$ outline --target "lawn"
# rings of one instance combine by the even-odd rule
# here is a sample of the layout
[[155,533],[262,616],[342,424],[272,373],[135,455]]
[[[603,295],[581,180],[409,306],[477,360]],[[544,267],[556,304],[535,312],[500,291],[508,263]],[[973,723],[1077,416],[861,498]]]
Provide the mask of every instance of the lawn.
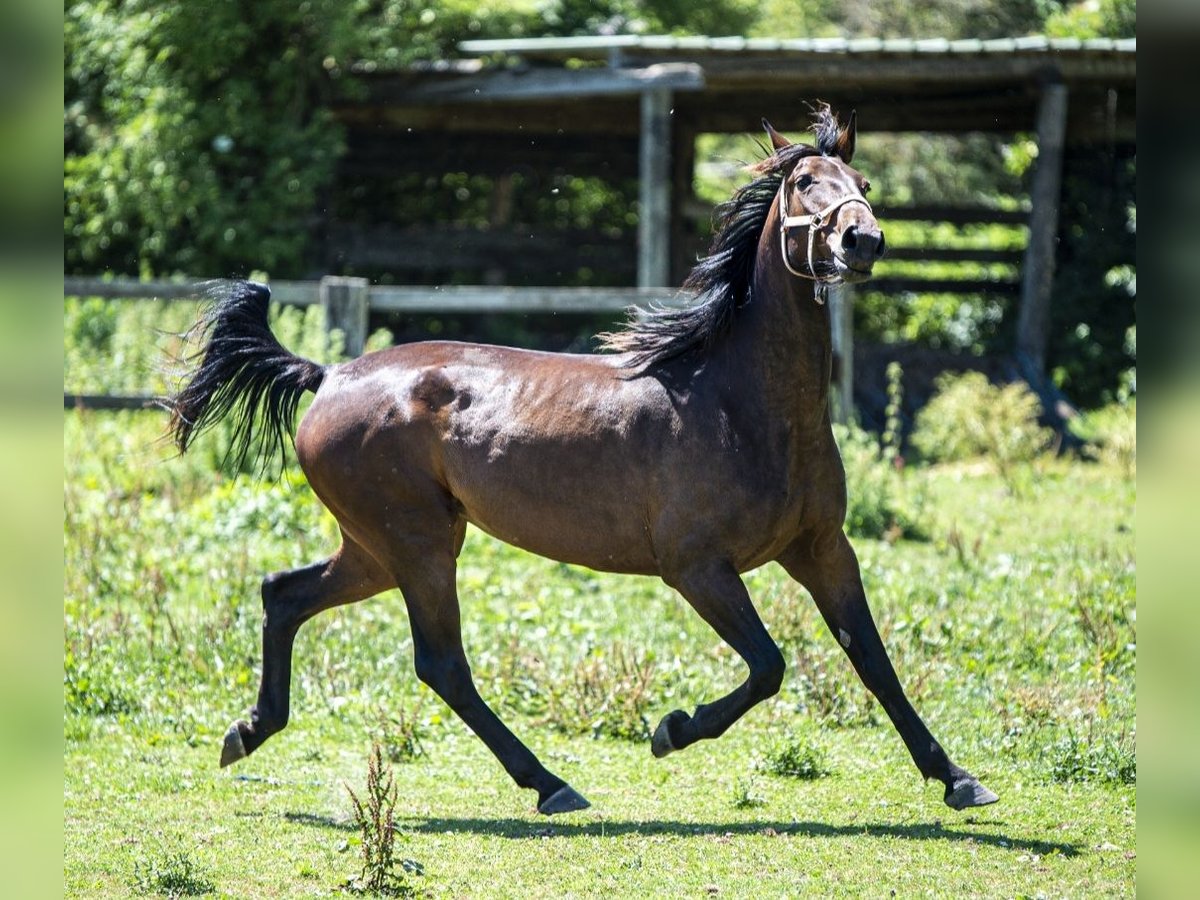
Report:
[[320,559],[336,546],[336,528],[294,471],[265,482],[221,472],[219,433],[181,459],[155,440],[164,419],[155,413],[65,413],[64,555],[65,893],[86,898],[162,893],[241,897],[336,896],[361,868],[347,785],[361,792],[373,742],[386,752],[398,789],[399,855],[409,861],[406,882],[422,895],[456,897],[665,896],[1126,896],[1136,892],[1134,482],[1115,466],[1067,460],[1040,460],[1016,482],[1000,480],[986,463],[909,467],[896,477],[923,541],[855,538],[876,619],[914,703],[953,758],[1001,795],[1000,804],[963,814],[942,805],[940,784],[923,784],[896,733],[859,683],[804,592],[772,565],[746,575],[747,585],[790,664],[783,690],[719,739],[655,761],[646,736],[663,714],[722,694],[743,678],[743,666],[678,597],[656,580],[602,575],[528,556],[472,531],[459,564],[465,640],[482,694],[541,758],[592,802],[591,809],[549,819],[536,815],[534,794],[517,789],[479,741],[415,677],[404,607],[395,591],[306,624],[296,644],[292,724],[250,758],[225,771],[216,767],[223,730],[254,701],[261,575]]

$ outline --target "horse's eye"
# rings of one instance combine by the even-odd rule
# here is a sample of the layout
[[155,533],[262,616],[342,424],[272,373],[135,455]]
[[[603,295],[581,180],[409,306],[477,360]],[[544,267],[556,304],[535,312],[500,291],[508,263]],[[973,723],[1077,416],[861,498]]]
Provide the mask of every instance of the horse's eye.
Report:
[[871,190],[871,186],[869,182],[865,182],[863,186],[862,192],[864,196],[868,195]]
[[812,176],[807,174],[801,174],[796,181],[796,187],[801,190],[804,190],[811,186],[814,180]]

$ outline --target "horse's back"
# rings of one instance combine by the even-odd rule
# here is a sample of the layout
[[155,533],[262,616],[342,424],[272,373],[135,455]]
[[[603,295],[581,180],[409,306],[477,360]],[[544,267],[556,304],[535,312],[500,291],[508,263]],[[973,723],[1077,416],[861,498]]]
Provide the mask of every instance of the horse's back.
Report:
[[472,344],[430,342],[390,348],[331,369],[297,434],[297,455],[315,490],[334,511],[360,517],[404,510],[412,514],[435,503],[502,539],[545,556],[598,568],[651,573],[657,571],[648,525],[656,492],[655,463],[677,417],[661,385],[653,379],[630,379],[613,357],[544,353]]

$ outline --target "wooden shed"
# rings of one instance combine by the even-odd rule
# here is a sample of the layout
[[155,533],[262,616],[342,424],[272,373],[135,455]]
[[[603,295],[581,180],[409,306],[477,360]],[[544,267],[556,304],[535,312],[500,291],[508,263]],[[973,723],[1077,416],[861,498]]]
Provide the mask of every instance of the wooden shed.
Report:
[[809,114],[803,101],[819,97],[843,112],[853,108],[870,132],[1033,133],[1039,149],[1029,205],[1021,210],[880,208],[881,219],[972,221],[971,217],[1028,223],[1029,238],[1021,257],[1021,280],[991,286],[1020,295],[1018,351],[1033,371],[1042,371],[1064,150],[1072,145],[1133,145],[1136,136],[1136,41],[1023,38],[995,40],[762,39],[626,36],[465,41],[459,47],[470,58],[387,73],[362,66],[356,76],[363,89],[336,108],[349,136],[343,178],[371,170],[500,173],[517,158],[527,167],[567,165],[572,172],[638,179],[637,245],[607,244],[594,236],[511,234],[499,228],[455,236],[374,234],[331,226],[328,239],[330,269],[366,256],[391,253],[396,270],[417,270],[431,253],[458,258],[470,270],[482,258],[522,255],[571,261],[583,253],[618,272],[630,288],[678,285],[696,256],[688,226],[711,212],[692,195],[695,137],[705,133],[747,133],[766,115],[780,130],[805,131]]

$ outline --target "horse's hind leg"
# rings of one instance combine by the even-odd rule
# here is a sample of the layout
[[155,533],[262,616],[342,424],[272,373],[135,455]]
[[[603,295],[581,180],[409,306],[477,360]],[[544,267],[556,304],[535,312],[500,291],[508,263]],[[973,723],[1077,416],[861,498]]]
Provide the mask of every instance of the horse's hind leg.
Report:
[[285,727],[289,717],[292,646],[300,625],[323,610],[365,599],[395,585],[388,573],[349,538],[345,538],[342,547],[328,560],[301,568],[268,576],[262,584],[263,617],[262,628],[262,676],[257,703],[250,713],[249,721],[238,721],[231,725],[225,737],[220,761],[222,768],[251,753],[269,737]]
[[455,585],[455,548],[438,546],[435,550],[419,553],[409,552],[395,561],[395,576],[407,604],[414,641],[415,667],[418,677],[438,694],[488,747],[519,786],[538,791],[538,812],[552,814],[586,808],[590,804],[565,782],[548,771],[535,756],[502,722],[481,698],[474,684],[461,639],[460,611]]
[[999,798],[967,771],[953,764],[908,701],[888,656],[868,607],[857,560],[848,540],[840,532],[833,545],[816,553],[808,542],[795,545],[778,560],[788,573],[809,590],[828,626],[837,638],[866,687],[877,697],[900,734],[922,775],[940,780],[945,786],[944,801],[953,808],[962,809],[994,803]]
[[704,566],[691,568],[669,578],[668,582],[681,593],[708,624],[743,658],[750,670],[746,681],[730,693],[711,703],[699,705],[690,716],[682,710],[675,710],[662,719],[652,738],[651,750],[659,758],[699,740],[718,737],[753,706],[778,692],[785,672],[784,658],[763,625],[737,572],[728,563],[714,562]]

